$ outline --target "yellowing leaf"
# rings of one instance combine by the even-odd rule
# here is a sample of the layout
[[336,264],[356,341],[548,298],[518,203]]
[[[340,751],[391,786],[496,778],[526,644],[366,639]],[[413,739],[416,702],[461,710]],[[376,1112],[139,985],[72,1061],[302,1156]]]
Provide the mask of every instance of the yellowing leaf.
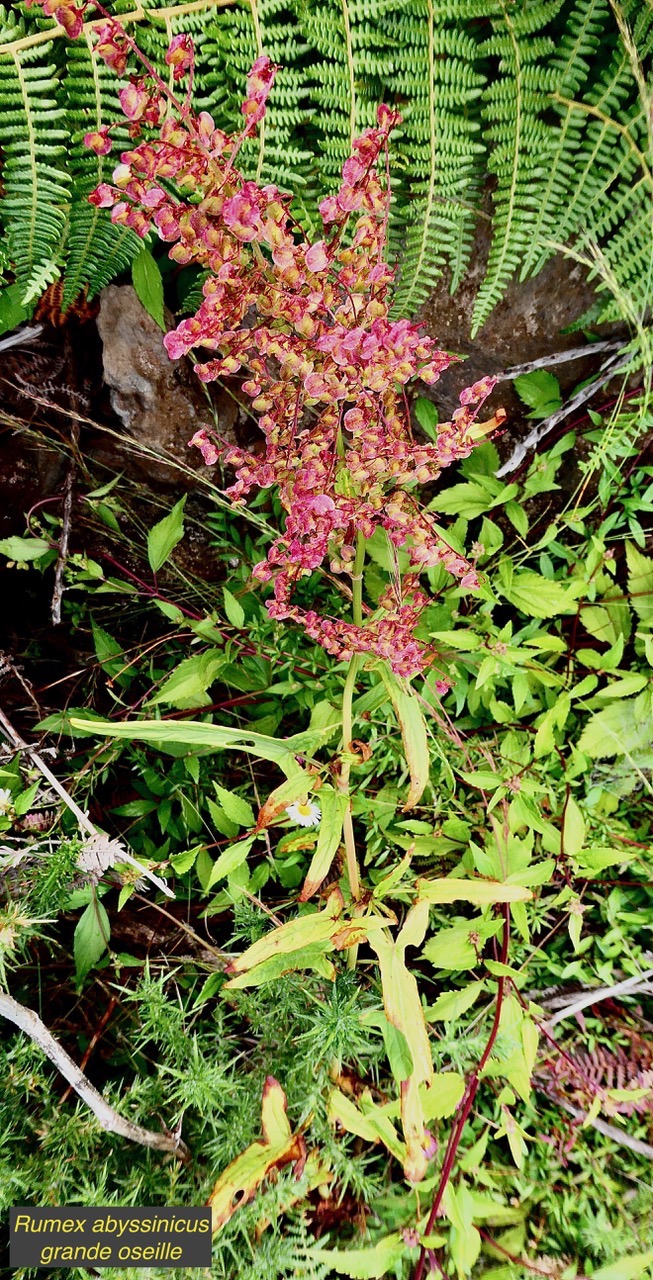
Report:
[[227,972],[237,975],[252,969],[259,964],[278,955],[287,955],[301,950],[314,944],[330,941],[331,936],[334,932],[334,921],[338,919],[342,912],[344,903],[340,889],[335,889],[330,895],[323,911],[300,917],[286,923],[272,930],[246,950],[242,955],[230,963]]
[[274,819],[284,812],[287,807],[297,800],[301,800],[307,797],[312,785],[313,779],[308,772],[300,769],[300,772],[289,777],[269,794],[259,813],[256,821],[257,829],[262,829],[269,825]]
[[401,730],[404,752],[411,779],[409,792],[404,807],[404,811],[411,809],[418,803],[428,782],[430,760],[426,724],[416,695],[413,690],[405,691],[389,668],[384,664],[381,668],[381,675],[394,709]]
[[413,1069],[408,1078],[401,1083],[400,1090],[402,1124],[407,1151],[404,1172],[409,1181],[416,1182],[424,1177],[428,1162],[425,1153],[425,1121],[420,1093],[420,1085],[432,1086],[433,1070],[430,1044],[422,1006],[415,977],[408,969],[405,962],[405,945],[419,945],[425,933],[424,904],[418,903],[409,916],[397,940],[393,943],[388,934],[370,938],[370,943],[379,960],[386,1017],[404,1036],[410,1052]]
[[437,1118],[445,1118],[454,1114],[465,1092],[465,1080],[461,1074],[454,1072],[444,1072],[434,1074],[431,1088],[422,1092],[424,1118],[428,1122]]
[[319,797],[322,813],[316,850],[310,865],[300,897],[300,901],[306,901],[314,894],[323,882],[329,871],[341,840],[344,818],[348,803],[348,797],[329,786],[322,786]]
[[519,885],[508,884],[487,880],[467,880],[452,878],[443,878],[435,880],[419,879],[417,887],[420,898],[431,904],[443,904],[464,901],[478,905],[485,905],[530,900],[533,896],[530,890]]
[[331,1270],[352,1280],[380,1280],[407,1252],[407,1248],[399,1233],[393,1233],[370,1247],[361,1249],[339,1250],[315,1249],[311,1251],[311,1257],[315,1262],[327,1264]]
[[333,944],[329,940],[319,943],[315,943],[288,954],[281,954],[273,956],[256,965],[252,969],[234,976],[225,986],[234,989],[262,986],[290,972],[301,970],[312,970],[328,981],[333,982],[336,976],[335,968],[327,956],[327,952],[333,950]]
[[406,1158],[406,1148],[399,1138],[390,1118],[383,1109],[374,1104],[369,1095],[362,1095],[360,1108],[340,1090],[334,1089],[329,1100],[328,1116],[331,1121],[340,1124],[346,1131],[372,1143],[382,1142],[388,1151],[404,1165]]
[[623,1258],[604,1267],[594,1272],[594,1280],[642,1280],[644,1274],[653,1262],[653,1252],[649,1251]]
[[306,1157],[305,1143],[301,1135],[293,1135],[286,1113],[286,1098],[280,1084],[272,1076],[268,1076],[263,1090],[262,1109],[263,1141],[252,1144],[225,1169],[216,1182],[208,1202],[213,1212],[213,1233],[219,1232],[239,1206],[249,1201],[271,1170],[279,1168],[289,1163],[296,1163],[301,1169]]

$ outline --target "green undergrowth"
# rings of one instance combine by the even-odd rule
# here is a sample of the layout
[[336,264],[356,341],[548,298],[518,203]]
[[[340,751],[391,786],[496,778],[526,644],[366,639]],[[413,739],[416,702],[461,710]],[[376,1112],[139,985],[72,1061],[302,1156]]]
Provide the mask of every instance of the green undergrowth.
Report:
[[[650,837],[653,760],[653,558],[649,555],[653,470],[621,427],[620,446],[600,473],[583,475],[572,435],[564,436],[509,483],[498,479],[495,445],[481,444],[430,504],[453,548],[471,548],[482,578],[478,591],[463,591],[438,567],[422,576],[431,598],[419,630],[438,652],[432,673],[413,682],[426,725],[431,770],[422,797],[407,811],[411,747],[396,691],[372,662],[359,673],[354,705],[353,819],[369,903],[401,923],[425,881],[507,882],[517,887],[507,954],[501,951],[501,914],[488,897],[431,905],[428,936],[407,952],[408,971],[416,976],[436,1078],[426,1113],[432,1144],[425,1179],[412,1185],[404,1178],[399,1093],[415,1066],[406,1038],[386,1015],[373,939],[362,936],[354,970],[344,950],[297,946],[286,965],[271,959],[242,969],[236,987],[225,967],[280,925],[324,911],[335,885],[351,906],[341,850],[317,896],[298,902],[319,835],[281,807],[269,825],[257,829],[256,813],[282,779],[278,755],[261,759],[251,742],[296,739],[294,757],[315,770],[311,799],[326,811],[346,669],[293,630],[270,621],[250,574],[279,516],[269,499],[235,515],[212,488],[161,508],[135,503],[129,484],[89,485],[67,570],[65,621],[76,650],[90,655],[85,697],[38,693],[40,711],[20,727],[58,750],[55,772],[94,822],[173,889],[174,903],[119,860],[90,876],[77,823],[27,757],[7,756],[0,767],[0,975],[14,997],[32,1007],[118,1111],[148,1128],[180,1129],[191,1154],[187,1163],[104,1134],[35,1047],[13,1029],[0,1039],[4,1087],[0,1110],[0,1204],[204,1204],[227,1166],[261,1136],[261,1097],[268,1076],[285,1092],[289,1127],[306,1142],[307,1164],[275,1167],[216,1234],[211,1277],[227,1280],[385,1276],[408,1280],[418,1260],[415,1224],[428,1213],[462,1095],[488,1041],[499,982],[504,992],[501,1018],[431,1244],[445,1275],[514,1280],[534,1274],[616,1280],[649,1275],[653,1249],[651,1160],[623,1142],[650,1142],[653,1130],[646,994],[597,1003],[546,1033],[554,999],[613,984],[650,967],[652,918]],[[50,591],[59,522],[45,510],[0,547],[11,574],[42,575],[43,592]],[[365,597],[377,599],[398,566],[383,537],[367,545]],[[209,586],[183,556],[194,528],[204,526],[215,582]],[[305,590],[324,612],[342,609],[330,578],[314,576]],[[25,677],[36,679],[43,656],[34,640],[21,657]],[[214,748],[188,742],[196,722],[219,729]],[[124,737],[106,738],[105,723],[124,724]],[[150,742],[138,718],[161,724]],[[568,500],[572,467],[580,486]]]

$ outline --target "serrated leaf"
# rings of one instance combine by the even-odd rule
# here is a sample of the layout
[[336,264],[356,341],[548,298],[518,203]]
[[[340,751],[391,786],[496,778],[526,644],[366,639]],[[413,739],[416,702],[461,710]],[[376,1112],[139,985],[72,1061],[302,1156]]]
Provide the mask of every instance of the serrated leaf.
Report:
[[644,624],[653,622],[653,560],[641,552],[633,542],[626,542],[626,555],[628,571],[628,589],[631,605]]
[[199,849],[200,848],[196,847],[171,856],[170,863],[175,873],[180,875],[185,873],[192,868],[198,855]]
[[497,588],[506,599],[523,613],[530,617],[541,618],[552,618],[573,608],[579,593],[585,589],[584,584],[577,582],[564,586],[559,582],[550,580],[531,570],[524,570],[513,574],[511,582],[497,583]]
[[215,788],[220,805],[229,820],[241,827],[251,828],[255,826],[256,820],[253,808],[246,800],[216,783]]
[[457,1072],[440,1072],[434,1074],[432,1084],[429,1090],[423,1091],[423,1107],[425,1119],[429,1122],[434,1119],[440,1119],[447,1118],[455,1113],[465,1092],[465,1078]]
[[225,661],[224,654],[217,649],[209,649],[203,653],[193,655],[183,660],[166,679],[161,687],[148,702],[148,706],[170,705],[180,709],[204,706],[210,702],[207,692],[216,679],[219,672]]
[[315,1248],[310,1251],[310,1256],[315,1262],[327,1264],[336,1274],[348,1277],[352,1280],[379,1280],[389,1272],[409,1252],[400,1234],[394,1233],[368,1248],[344,1250],[334,1250]]
[[153,572],[157,573],[168,560],[172,552],[184,535],[183,517],[186,500],[186,494],[173,507],[170,512],[149,531],[147,539],[148,561]]
[[481,981],[475,981],[460,989],[444,992],[437,998],[434,1004],[427,1011],[428,1021],[455,1021],[471,1008],[485,987],[485,983]]
[[516,377],[513,382],[517,395],[532,411],[528,416],[534,418],[545,418],[561,407],[562,403],[559,381],[548,371],[541,369]]
[[102,956],[107,948],[110,935],[110,924],[105,908],[99,900],[95,899],[90,902],[77,923],[74,934],[73,945],[77,983],[79,984]]
[[163,331],[166,327],[164,316],[164,294],[162,277],[158,265],[150,251],[144,246],[132,261],[132,283],[138,298],[148,313]]
[[436,968],[450,970],[473,968],[479,963],[478,955],[485,941],[498,933],[502,926],[501,921],[486,921],[480,916],[464,923],[441,930],[427,942],[422,953]]
[[580,750],[595,759],[635,753],[645,749],[653,742],[653,722],[650,699],[646,693],[633,699],[622,699],[592,715],[585,726],[578,744]]
[[33,561],[40,558],[51,550],[51,544],[39,538],[23,538],[16,536],[11,536],[0,541],[0,552],[11,560],[20,563]]

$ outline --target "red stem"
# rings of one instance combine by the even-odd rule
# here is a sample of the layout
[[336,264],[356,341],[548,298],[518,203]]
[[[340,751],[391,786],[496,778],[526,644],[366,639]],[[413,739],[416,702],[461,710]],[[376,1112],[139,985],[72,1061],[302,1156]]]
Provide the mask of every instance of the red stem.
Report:
[[[483,1053],[468,1082],[458,1118],[451,1133],[445,1155],[438,1187],[429,1216],[424,1235],[430,1235],[440,1210],[445,1191],[451,1176],[461,1139],[478,1090],[481,1075],[497,1039],[507,979],[502,974],[497,981],[497,997],[493,1022],[490,1034]],[[502,945],[500,961],[503,965],[507,964],[510,933],[510,907],[504,904],[502,911],[504,922]],[[413,1280],[423,1280],[425,1273],[427,1250],[422,1245]]]

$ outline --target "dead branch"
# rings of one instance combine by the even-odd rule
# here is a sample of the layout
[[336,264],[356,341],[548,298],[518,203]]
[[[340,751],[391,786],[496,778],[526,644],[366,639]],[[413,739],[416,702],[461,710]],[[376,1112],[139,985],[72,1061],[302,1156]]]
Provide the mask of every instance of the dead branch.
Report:
[[[15,749],[28,755],[59,797],[75,816],[81,829],[91,836],[97,837],[102,835],[69,794],[36,750],[22,739],[4,713],[0,709],[0,730]],[[139,862],[122,846],[119,859],[127,863],[152,882],[169,898],[174,899],[175,894],[164,881]]]
[[575,1119],[586,1123],[604,1136],[627,1148],[637,1154],[653,1159],[653,1146],[639,1139],[633,1137],[619,1128],[599,1118],[592,1118],[583,1111],[564,1100],[556,1096],[554,1100],[555,1105],[566,1111]]
[[525,459],[530,450],[534,449],[557,425],[590,400],[592,396],[617,374],[619,370],[627,365],[632,357],[628,354],[619,353],[615,356],[610,356],[601,366],[598,377],[589,384],[579,389],[563,407],[536,425],[523,440],[518,443],[509,457],[497,471],[497,477],[502,477],[515,471]]
[[35,1012],[19,1003],[6,993],[0,991],[0,1015],[14,1024],[30,1038],[51,1061],[93,1113],[104,1131],[118,1135],[131,1141],[160,1151],[174,1153],[183,1161],[189,1158],[188,1150],[179,1136],[168,1132],[156,1133],[131,1122],[114,1110],[101,1094],[90,1082],[66,1051],[53,1036]]
[[622,349],[624,344],[622,340],[606,340],[593,343],[587,343],[580,347],[554,353],[520,365],[515,366],[494,376],[497,382],[511,381],[520,376],[539,370],[574,361],[583,358],[590,358],[599,352],[608,351],[616,351]]
[[583,1009],[615,996],[626,994],[632,995],[653,991],[653,987],[648,980],[653,976],[653,967],[644,972],[607,987],[594,989],[584,993],[561,1008],[547,1021],[546,1025],[549,1030],[558,1023],[574,1015]]

